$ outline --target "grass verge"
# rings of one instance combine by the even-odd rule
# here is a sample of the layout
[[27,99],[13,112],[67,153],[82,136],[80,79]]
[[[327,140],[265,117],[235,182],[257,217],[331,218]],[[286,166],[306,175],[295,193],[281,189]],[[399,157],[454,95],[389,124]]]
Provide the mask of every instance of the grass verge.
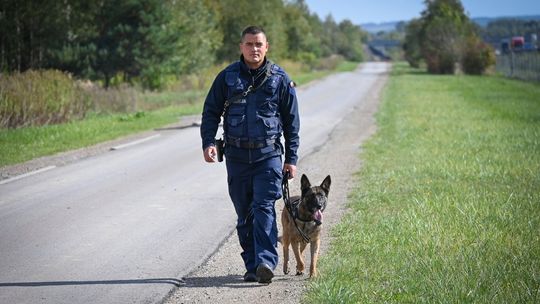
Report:
[[453,76],[432,76],[397,64],[392,72],[378,116],[378,132],[364,147],[362,168],[358,175],[359,185],[350,198],[350,212],[332,232],[334,237],[330,251],[320,261],[321,276],[309,284],[309,290],[304,299],[304,303],[540,303],[540,85],[493,77]]
[[0,129],[0,167],[26,161],[38,157],[88,146],[127,135],[167,125],[178,121],[180,116],[199,113],[202,109],[202,103],[197,104],[167,107],[155,111],[126,114],[93,115],[83,120],[62,124],[14,129]]

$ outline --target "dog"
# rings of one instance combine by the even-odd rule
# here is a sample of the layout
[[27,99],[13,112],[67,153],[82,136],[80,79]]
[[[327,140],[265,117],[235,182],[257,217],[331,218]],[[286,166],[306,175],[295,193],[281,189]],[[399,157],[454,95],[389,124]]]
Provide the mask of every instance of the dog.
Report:
[[295,196],[290,198],[291,206],[291,210],[284,208],[281,215],[282,228],[283,234],[281,238],[283,249],[283,270],[284,274],[289,274],[289,245],[291,245],[297,262],[296,269],[296,275],[303,275],[305,267],[304,258],[303,254],[309,240],[311,254],[310,273],[310,278],[317,277],[317,263],[321,238],[323,212],[327,204],[331,181],[330,174],[325,178],[320,186],[312,186],[306,175],[302,175],[301,180],[301,196]]

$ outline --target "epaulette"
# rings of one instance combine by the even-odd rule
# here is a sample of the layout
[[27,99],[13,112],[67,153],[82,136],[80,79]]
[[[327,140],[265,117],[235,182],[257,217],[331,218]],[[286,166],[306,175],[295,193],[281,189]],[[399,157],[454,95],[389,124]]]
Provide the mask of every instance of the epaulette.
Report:
[[236,61],[227,66],[224,70],[224,71],[231,72],[236,72],[240,70],[240,62],[238,61]]

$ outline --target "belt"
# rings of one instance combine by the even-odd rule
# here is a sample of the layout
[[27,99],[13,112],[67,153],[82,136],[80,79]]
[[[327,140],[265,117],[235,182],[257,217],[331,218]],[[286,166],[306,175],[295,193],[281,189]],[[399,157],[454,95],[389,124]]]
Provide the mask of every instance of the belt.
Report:
[[271,145],[275,143],[276,139],[275,138],[263,140],[254,140],[254,141],[231,138],[227,137],[225,141],[226,144],[237,148],[254,149],[263,148]]

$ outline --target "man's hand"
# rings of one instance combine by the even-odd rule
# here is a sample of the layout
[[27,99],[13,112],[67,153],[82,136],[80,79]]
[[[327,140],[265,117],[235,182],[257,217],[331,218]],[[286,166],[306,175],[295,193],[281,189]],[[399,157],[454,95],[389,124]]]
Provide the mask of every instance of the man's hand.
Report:
[[217,150],[215,146],[208,146],[203,152],[204,157],[205,161],[210,163],[213,162],[217,162]]
[[287,164],[285,163],[283,167],[283,172],[289,172],[289,179],[291,179],[295,177],[296,173],[296,166],[291,164]]

